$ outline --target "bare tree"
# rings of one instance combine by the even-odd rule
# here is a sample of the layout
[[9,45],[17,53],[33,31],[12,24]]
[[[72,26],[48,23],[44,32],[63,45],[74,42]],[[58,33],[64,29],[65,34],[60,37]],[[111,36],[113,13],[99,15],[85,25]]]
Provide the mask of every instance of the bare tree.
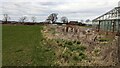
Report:
[[47,22],[51,23],[55,23],[56,22],[58,18],[57,17],[58,14],[57,13],[53,13],[51,14],[50,14],[46,20]]
[[34,24],[36,20],[36,17],[34,16],[32,18],[31,16],[31,20],[33,21]]
[[61,18],[61,22],[64,23],[68,23],[68,18],[64,16],[62,17]]
[[7,15],[9,14],[3,14],[4,18],[3,17],[3,21],[5,21],[5,23],[8,23],[8,20],[11,18]]
[[85,21],[86,23],[90,22],[90,19],[88,19]]
[[26,16],[22,16],[24,17],[21,17],[19,21],[23,23],[26,21],[27,21],[27,17]]
[[79,21],[82,23],[85,21],[83,20]]

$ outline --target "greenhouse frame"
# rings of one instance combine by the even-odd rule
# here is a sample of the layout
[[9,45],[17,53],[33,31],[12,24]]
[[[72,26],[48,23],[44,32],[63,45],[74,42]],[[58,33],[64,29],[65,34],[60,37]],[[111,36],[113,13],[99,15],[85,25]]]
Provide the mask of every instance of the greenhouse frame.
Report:
[[115,8],[104,14],[98,17],[91,22],[93,22],[93,26],[96,28],[97,28],[98,31],[103,30],[104,31],[115,32],[120,33],[120,7],[115,7]]

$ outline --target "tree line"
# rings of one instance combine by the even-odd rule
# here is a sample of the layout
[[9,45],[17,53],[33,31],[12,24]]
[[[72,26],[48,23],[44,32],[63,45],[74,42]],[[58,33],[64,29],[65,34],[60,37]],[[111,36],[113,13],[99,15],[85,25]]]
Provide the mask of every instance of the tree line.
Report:
[[[45,21],[46,22],[55,24],[53,23],[57,23],[56,22],[58,18],[57,16],[59,15],[57,13],[53,13],[49,15]],[[8,14],[3,14],[3,21],[7,23],[9,19],[10,20],[11,19]],[[27,21],[28,19],[28,17],[27,16],[24,16],[20,17],[18,21],[23,23]],[[68,23],[68,18],[66,16],[62,16],[60,20],[61,20],[62,23]],[[35,23],[37,18],[38,17],[32,16],[31,19],[32,22]],[[88,19],[84,22],[89,22],[91,20]],[[80,21],[83,22],[83,20]]]

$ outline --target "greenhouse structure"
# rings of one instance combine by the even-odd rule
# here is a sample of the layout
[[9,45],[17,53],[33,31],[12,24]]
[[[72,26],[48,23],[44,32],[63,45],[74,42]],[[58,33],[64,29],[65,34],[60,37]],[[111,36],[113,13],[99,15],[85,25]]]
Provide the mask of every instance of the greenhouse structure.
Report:
[[98,17],[91,22],[93,22],[93,26],[95,26],[95,29],[96,27],[98,31],[103,30],[104,31],[115,32],[119,33],[120,31],[120,7],[115,7],[115,8],[108,12]]

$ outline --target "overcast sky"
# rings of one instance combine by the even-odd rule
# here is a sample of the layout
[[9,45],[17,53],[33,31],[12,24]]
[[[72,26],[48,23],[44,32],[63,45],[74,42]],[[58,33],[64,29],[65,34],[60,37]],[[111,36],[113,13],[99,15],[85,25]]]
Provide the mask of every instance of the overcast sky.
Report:
[[112,9],[113,9],[113,8],[118,6],[118,1],[120,0],[18,0],[20,1],[16,0],[0,0],[0,20],[2,20],[3,16],[4,13],[8,14],[11,18],[11,20],[16,20],[17,22],[19,18],[23,16],[27,16],[29,17],[29,21],[30,21],[30,17],[35,16],[37,17],[37,21],[45,21],[46,17],[52,13],[58,13],[58,19],[59,17],[58,22],[62,16],[64,16],[68,17],[69,21],[71,20],[76,21],[76,20],[78,21],[82,20],[91,19],[91,20],[99,16]]

